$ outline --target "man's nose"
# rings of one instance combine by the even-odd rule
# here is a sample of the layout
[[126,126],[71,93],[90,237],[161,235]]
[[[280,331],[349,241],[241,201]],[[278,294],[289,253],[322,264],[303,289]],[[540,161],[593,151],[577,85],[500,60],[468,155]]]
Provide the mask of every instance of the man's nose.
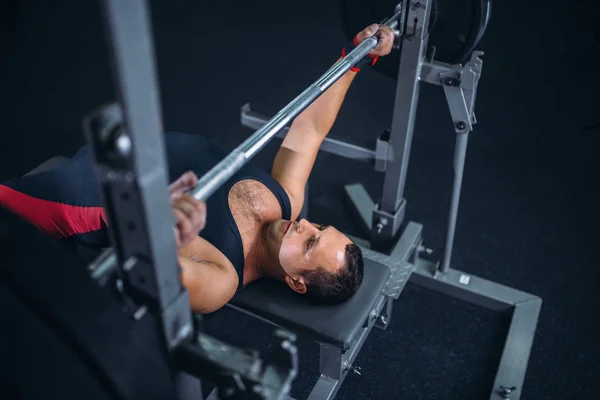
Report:
[[301,219],[298,223],[297,229],[298,233],[301,233],[308,230],[309,230],[314,227],[305,219]]

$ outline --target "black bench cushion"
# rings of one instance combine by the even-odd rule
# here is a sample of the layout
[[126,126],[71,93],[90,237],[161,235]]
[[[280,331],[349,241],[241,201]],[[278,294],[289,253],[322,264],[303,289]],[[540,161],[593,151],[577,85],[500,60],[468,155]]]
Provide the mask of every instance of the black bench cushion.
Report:
[[277,325],[295,332],[309,335],[315,341],[331,344],[344,349],[348,349],[353,339],[363,325],[381,294],[390,273],[388,267],[374,261],[364,258],[365,271],[362,285],[354,296],[345,303],[329,306],[316,305],[307,300],[304,296],[292,291],[285,283],[266,279],[257,281],[250,284],[242,290],[232,299],[231,304],[261,317]]

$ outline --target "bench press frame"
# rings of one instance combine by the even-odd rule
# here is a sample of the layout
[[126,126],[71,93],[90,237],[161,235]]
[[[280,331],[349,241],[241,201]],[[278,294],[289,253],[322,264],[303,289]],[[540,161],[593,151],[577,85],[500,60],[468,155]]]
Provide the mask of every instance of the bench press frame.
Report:
[[[387,296],[386,316],[391,318],[392,296],[397,299],[409,276],[414,283],[494,311],[511,315],[511,320],[499,365],[490,396],[491,400],[520,398],[543,300],[537,296],[451,268],[450,264],[458,212],[468,137],[476,121],[474,110],[477,87],[482,67],[481,52],[474,52],[471,59],[465,66],[445,64],[426,59],[425,55],[428,45],[428,23],[433,0],[407,1],[402,3],[404,20],[400,25],[401,55],[391,130],[378,138],[375,150],[330,137],[326,138],[321,147],[323,151],[372,164],[376,170],[385,173],[381,202],[374,203],[362,185],[349,185],[345,188],[348,199],[369,237],[368,241],[357,238],[351,238],[363,248],[364,256],[389,266],[392,274],[382,296]],[[444,253],[440,261],[428,261],[422,255],[433,253],[422,245],[422,225],[412,222],[407,223],[398,241],[394,241],[403,225],[407,201],[403,197],[419,95],[420,81],[443,86],[457,136],[454,163],[454,178]],[[338,350],[321,347],[321,376],[309,398],[332,398],[339,387],[356,356],[354,351],[345,359]],[[241,109],[241,124],[254,129],[260,128],[267,119],[251,110],[249,103]],[[362,333],[357,341],[361,347],[365,338]],[[278,136],[283,139],[288,130],[282,130]],[[377,315],[381,318],[382,309],[376,309]],[[327,397],[313,397],[318,394],[327,394]]]
[[[424,55],[428,40],[427,27],[432,0],[402,2],[404,21],[401,31],[402,50],[392,127],[388,138],[381,138],[374,153],[374,167],[385,172],[383,192],[380,203],[371,202],[362,187],[353,185],[346,188],[348,196],[370,233],[370,243],[362,245],[367,257],[374,257],[390,268],[391,277],[383,293],[378,294],[373,310],[347,351],[325,345],[321,346],[321,375],[309,398],[329,399],[335,396],[373,326],[385,328],[391,316],[392,299],[398,297],[410,275],[415,282],[495,310],[512,312],[512,319],[491,398],[519,398],[542,301],[538,297],[449,268],[457,215],[468,134],[476,121],[473,111],[477,83],[481,66],[478,54],[466,68],[425,61]],[[406,201],[403,196],[419,92],[419,80],[442,85],[448,100],[457,136],[455,163],[455,176],[444,259],[441,264],[424,260],[420,255],[427,250],[421,244],[422,226],[409,222],[396,245],[393,241],[403,224]],[[114,12],[117,2],[106,1],[108,21],[113,23],[113,60],[122,74],[117,79],[128,125],[136,158],[135,169],[147,177],[165,165],[160,155],[158,92],[154,84],[149,89],[141,83],[155,82],[153,67],[134,72],[130,67],[139,65],[123,49],[132,47],[135,37],[120,41],[124,36],[115,29],[126,26],[125,20]],[[179,283],[161,289],[156,297],[161,309],[167,310],[165,321],[178,320],[178,330],[165,329],[167,349],[175,348],[190,333],[192,323],[185,291]],[[146,219],[146,231],[137,238],[143,240],[154,264],[160,265],[162,260],[172,258],[173,248],[159,243],[159,219],[167,220],[168,214],[162,213],[159,218]],[[146,180],[136,179],[142,200],[149,204],[161,203],[166,213],[167,198],[153,195],[163,193],[166,186],[163,170],[158,175]],[[152,269],[137,264],[133,267],[147,273],[152,281],[164,281],[166,276],[176,274],[176,269]],[[142,38],[147,37],[147,29],[144,25],[145,14],[136,30]],[[144,62],[152,58],[152,48],[142,47]],[[127,246],[120,244],[120,257],[124,262]],[[151,148],[158,143],[158,150],[153,157],[146,156]],[[139,93],[151,93],[144,102]],[[106,179],[114,182],[116,177],[108,173]],[[338,143],[331,148],[349,147]],[[129,174],[121,177],[130,184]],[[125,153],[131,150],[127,145],[121,150]]]

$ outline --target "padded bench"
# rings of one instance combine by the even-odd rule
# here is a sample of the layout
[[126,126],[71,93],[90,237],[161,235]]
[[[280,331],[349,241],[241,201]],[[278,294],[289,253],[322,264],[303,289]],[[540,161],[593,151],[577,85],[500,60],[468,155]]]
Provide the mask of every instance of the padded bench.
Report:
[[354,296],[345,303],[331,306],[315,305],[309,301],[302,295],[296,293],[281,281],[261,280],[252,283],[239,292],[230,302],[230,306],[261,318],[295,332],[306,335],[317,342],[337,347],[345,351],[349,349],[376,305],[377,298],[374,294],[381,293],[390,274],[388,267],[365,258],[365,270],[363,283]]
[[[384,295],[383,290],[390,276],[390,269],[381,263],[365,258],[363,283],[354,296],[345,303],[326,306],[314,304],[304,296],[291,291],[284,283],[266,279],[254,282],[246,287],[235,296],[227,306],[307,337],[320,344],[320,376],[308,399],[330,399],[334,397],[348,372],[354,370],[352,364],[371,330],[375,326],[384,329],[388,326],[385,318],[390,318],[393,299]],[[68,159],[62,156],[57,156],[39,165],[26,175],[42,172],[55,167]]]

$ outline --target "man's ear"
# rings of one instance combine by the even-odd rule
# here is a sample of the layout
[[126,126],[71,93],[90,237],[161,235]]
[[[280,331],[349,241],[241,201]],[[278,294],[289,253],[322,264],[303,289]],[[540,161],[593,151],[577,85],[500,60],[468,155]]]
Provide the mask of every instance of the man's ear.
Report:
[[285,276],[285,281],[291,289],[298,293],[303,294],[305,294],[307,290],[304,280],[302,277],[295,279],[291,277],[288,275]]

